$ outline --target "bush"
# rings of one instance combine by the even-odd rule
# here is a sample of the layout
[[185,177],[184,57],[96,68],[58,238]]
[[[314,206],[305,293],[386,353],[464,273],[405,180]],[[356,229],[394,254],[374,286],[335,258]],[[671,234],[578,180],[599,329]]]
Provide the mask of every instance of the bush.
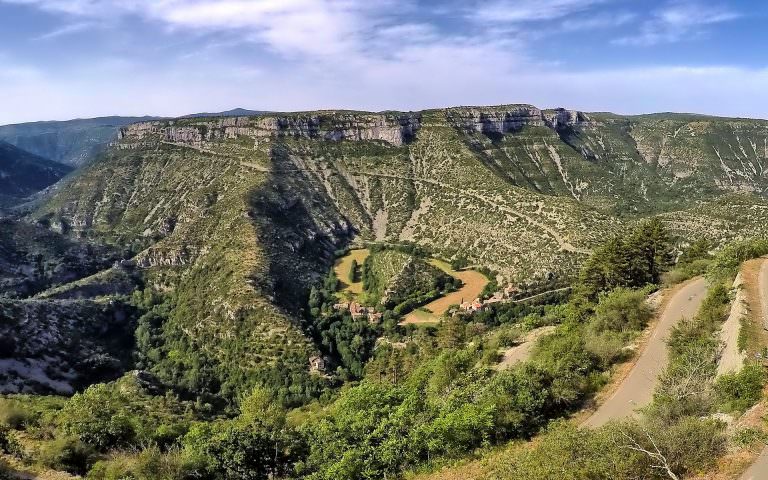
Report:
[[258,480],[272,478],[282,478],[290,474],[302,448],[300,440],[289,431],[274,431],[259,425],[251,425],[234,421],[211,424],[201,424],[193,427],[185,437],[184,442],[185,453],[215,478],[238,480]]
[[4,425],[0,424],[0,454],[4,453],[19,457],[24,455],[23,447],[22,446],[13,433],[10,428]]
[[645,301],[647,295],[642,291],[619,287],[608,293],[601,294],[593,317],[590,322],[590,329],[597,334],[605,332],[625,332],[642,330],[652,315],[652,311]]
[[20,430],[24,428],[27,423],[31,420],[31,414],[27,411],[19,406],[19,404],[9,399],[0,399],[0,424],[6,425],[15,430]]
[[41,464],[49,468],[57,470],[63,470],[73,474],[82,475],[86,473],[95,459],[95,450],[91,447],[78,439],[73,437],[63,437],[43,444],[38,452],[37,459]]
[[759,257],[768,254],[768,239],[751,239],[732,242],[717,253],[707,272],[708,277],[715,281],[735,275],[740,265],[745,261]]
[[9,464],[4,460],[0,459],[0,480],[11,480],[17,478],[13,473],[11,469]]
[[585,347],[587,351],[591,353],[599,359],[602,366],[606,368],[612,364],[620,360],[623,356],[623,349],[626,343],[624,337],[619,333],[610,331],[606,331],[601,333],[587,335],[585,339]]
[[189,478],[199,478],[194,464],[180,451],[176,449],[163,453],[157,446],[153,446],[134,454],[124,453],[115,454],[111,459],[98,461],[88,473],[87,478],[93,480],[181,480]]
[[763,367],[755,365],[748,365],[743,368],[737,373],[722,375],[715,383],[715,390],[718,404],[723,411],[728,412],[743,412],[761,400],[762,396],[762,391],[766,380],[766,376]]
[[695,418],[685,418],[671,425],[662,425],[654,423],[626,423],[612,424],[597,430],[581,429],[566,422],[554,422],[532,447],[513,449],[495,458],[488,480],[521,479],[560,480],[573,480],[614,478],[619,479],[636,478],[661,480],[669,477],[659,466],[659,460],[640,450],[656,453],[656,447],[674,474],[681,478],[685,475],[702,471],[713,465],[717,458],[725,452],[726,440],[723,423]]

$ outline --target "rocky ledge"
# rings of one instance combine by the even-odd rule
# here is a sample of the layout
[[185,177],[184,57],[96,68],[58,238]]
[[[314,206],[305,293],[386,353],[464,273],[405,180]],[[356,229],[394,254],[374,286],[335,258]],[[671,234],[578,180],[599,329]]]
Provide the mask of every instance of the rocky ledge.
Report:
[[[120,129],[118,148],[130,148],[143,147],[158,141],[202,147],[208,142],[239,137],[251,138],[255,140],[278,137],[289,137],[335,141],[382,141],[395,146],[402,146],[413,139],[422,125],[422,115],[418,113],[362,113],[346,112],[323,112],[290,114],[273,116],[231,117],[196,119],[183,119],[137,123]],[[486,133],[505,133],[517,131],[526,126],[547,127],[557,130],[564,128],[583,125],[592,122],[585,113],[566,109],[541,110],[531,105],[506,105],[497,107],[457,107],[444,110],[446,122],[451,125],[462,130]]]
[[496,107],[459,107],[446,110],[446,116],[449,122],[456,127],[466,131],[474,131],[487,134],[492,133],[500,134],[517,131],[526,126],[535,127],[547,127],[557,130],[564,128],[584,125],[592,121],[585,113],[561,108],[550,110],[541,110],[531,105],[509,105]]
[[275,137],[290,137],[336,141],[346,140],[353,141],[378,140],[398,147],[413,139],[420,126],[420,115],[408,113],[404,114],[365,114],[330,112],[326,113],[300,114],[280,116],[234,117],[200,120],[185,119],[166,121],[143,122],[121,128],[118,139],[125,142],[145,142],[150,139],[158,139],[162,141],[200,146],[205,142],[242,136],[257,139]]

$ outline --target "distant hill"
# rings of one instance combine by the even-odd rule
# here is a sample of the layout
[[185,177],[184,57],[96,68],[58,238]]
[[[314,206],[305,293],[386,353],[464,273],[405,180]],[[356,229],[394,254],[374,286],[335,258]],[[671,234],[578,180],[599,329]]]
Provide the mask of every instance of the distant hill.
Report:
[[9,203],[11,199],[25,197],[43,189],[56,182],[72,170],[69,166],[48,160],[20,149],[10,144],[0,141],[0,204]]
[[112,116],[88,119],[79,119],[64,121],[46,121],[0,126],[0,140],[44,158],[75,167],[85,164],[95,155],[104,150],[109,143],[116,139],[119,127],[140,121],[150,120],[157,117],[127,117]]
[[231,110],[219,112],[206,112],[198,113],[187,115],[181,118],[192,118],[215,117],[244,116],[253,116],[265,114],[270,112],[262,111],[251,110],[240,108],[236,108]]

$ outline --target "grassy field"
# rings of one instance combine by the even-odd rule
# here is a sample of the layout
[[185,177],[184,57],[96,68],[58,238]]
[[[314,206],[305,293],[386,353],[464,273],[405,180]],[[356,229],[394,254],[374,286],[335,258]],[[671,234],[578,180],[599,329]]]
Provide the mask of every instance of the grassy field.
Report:
[[435,323],[439,322],[441,316],[447,311],[450,306],[473,300],[478,297],[486,285],[490,281],[482,274],[473,270],[467,270],[457,271],[452,269],[448,263],[433,258],[429,263],[439,268],[448,274],[463,281],[463,286],[459,290],[450,293],[433,301],[422,307],[424,310],[416,310],[407,315],[402,323],[404,324]]
[[370,254],[369,249],[354,249],[349,251],[346,255],[338,259],[334,267],[335,276],[340,280],[340,291],[351,296],[356,296],[361,294],[363,290],[362,280],[352,283],[349,280],[349,273],[353,259],[361,268],[365,260]]

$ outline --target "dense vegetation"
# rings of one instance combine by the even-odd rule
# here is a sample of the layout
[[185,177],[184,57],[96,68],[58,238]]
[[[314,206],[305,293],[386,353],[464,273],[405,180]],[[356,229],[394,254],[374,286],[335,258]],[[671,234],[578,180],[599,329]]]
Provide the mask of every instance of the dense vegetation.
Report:
[[[407,471],[462,457],[482,448],[536,435],[551,419],[560,418],[577,408],[604,383],[603,373],[622,356],[623,346],[644,327],[650,316],[643,291],[607,286],[592,300],[579,295],[564,303],[501,306],[476,318],[447,317],[437,329],[403,329],[389,318],[379,327],[332,308],[338,300],[338,279],[332,274],[310,292],[308,319],[339,379],[356,380],[335,393],[328,391],[318,400],[292,411],[280,390],[258,387],[239,400],[235,416],[215,417],[228,412],[198,396],[196,402],[175,397],[170,390],[158,397],[162,385],[147,382],[126,392],[126,380],[94,387],[54,406],[38,406],[44,412],[19,427],[28,430],[28,424],[48,435],[39,439],[49,448],[71,450],[72,442],[87,455],[80,461],[54,463],[60,468],[81,472],[90,469],[89,477],[103,479],[132,478],[244,478],[297,477],[320,479],[396,478]],[[166,301],[148,291],[133,300],[147,311],[138,323],[137,336],[141,362],[162,366],[164,355],[153,340],[169,307]],[[494,370],[498,349],[512,344],[525,329],[544,325],[558,325],[556,332],[542,339],[530,360],[503,371]],[[644,231],[657,229],[651,222],[630,233],[640,251],[672,249]],[[31,399],[15,398],[13,407],[26,409]],[[605,269],[616,270],[620,264],[605,263]],[[11,431],[11,438],[27,435]],[[141,446],[141,453],[128,453]],[[590,278],[586,268],[581,278]]]
[[[650,417],[591,433],[549,423],[579,408],[601,386],[650,316],[643,299],[656,285],[703,273],[725,286],[740,261],[768,251],[765,242],[743,242],[718,250],[730,240],[766,233],[765,199],[750,195],[719,196],[724,189],[762,191],[766,182],[749,164],[762,162],[757,149],[742,151],[739,146],[763,142],[765,124],[746,120],[663,117],[574,116],[558,127],[545,120],[558,113],[506,105],[480,110],[458,108],[417,113],[419,128],[396,140],[401,118],[341,112],[241,120],[236,134],[219,120],[187,119],[174,124],[185,129],[177,138],[130,127],[123,140],[37,206],[0,241],[0,273],[4,294],[26,298],[8,303],[12,319],[45,332],[28,338],[48,338],[51,325],[73,325],[68,354],[79,366],[115,366],[105,375],[83,380],[73,398],[10,396],[0,446],[17,460],[102,478],[392,478],[533,436],[548,428],[540,443],[500,465],[522,478],[566,470],[582,476],[654,475],[645,438],[653,438],[678,476],[703,469],[724,450],[722,424],[701,418],[721,411],[740,412],[757,400],[763,379],[758,368],[713,379],[713,334],[722,318],[727,288],[714,287],[703,314],[675,332],[673,359]],[[561,291],[523,304],[496,305],[474,316],[444,318],[439,327],[398,327],[399,316],[458,285],[423,260],[433,255],[450,260],[455,268],[471,266],[493,276],[484,295],[501,286],[530,284],[536,292],[573,282],[572,295]],[[366,285],[362,301],[384,315],[371,319],[336,308],[338,280],[360,280]],[[335,251],[348,247],[352,240],[378,241],[369,262],[326,278]],[[518,345],[531,328],[553,326],[526,361],[498,371],[501,352]],[[383,131],[392,127],[393,141],[351,139],[325,142],[343,128],[366,135],[373,123]],[[84,315],[29,316],[83,296]],[[94,337],[119,343],[117,363],[102,354],[112,343],[85,349],[91,331],[100,324],[111,326]],[[97,306],[102,312],[132,311],[125,323],[84,322]],[[558,454],[558,449],[582,442],[591,462]],[[511,131],[486,130],[516,115],[533,120]],[[682,387],[694,358],[701,390],[692,393]],[[85,389],[90,380],[108,380],[133,366],[143,372]],[[298,127],[278,136],[266,130],[260,120]],[[65,364],[41,351],[36,360]],[[111,263],[126,258],[135,270]],[[656,215],[638,222],[637,213]],[[315,117],[312,129],[300,128]]]

